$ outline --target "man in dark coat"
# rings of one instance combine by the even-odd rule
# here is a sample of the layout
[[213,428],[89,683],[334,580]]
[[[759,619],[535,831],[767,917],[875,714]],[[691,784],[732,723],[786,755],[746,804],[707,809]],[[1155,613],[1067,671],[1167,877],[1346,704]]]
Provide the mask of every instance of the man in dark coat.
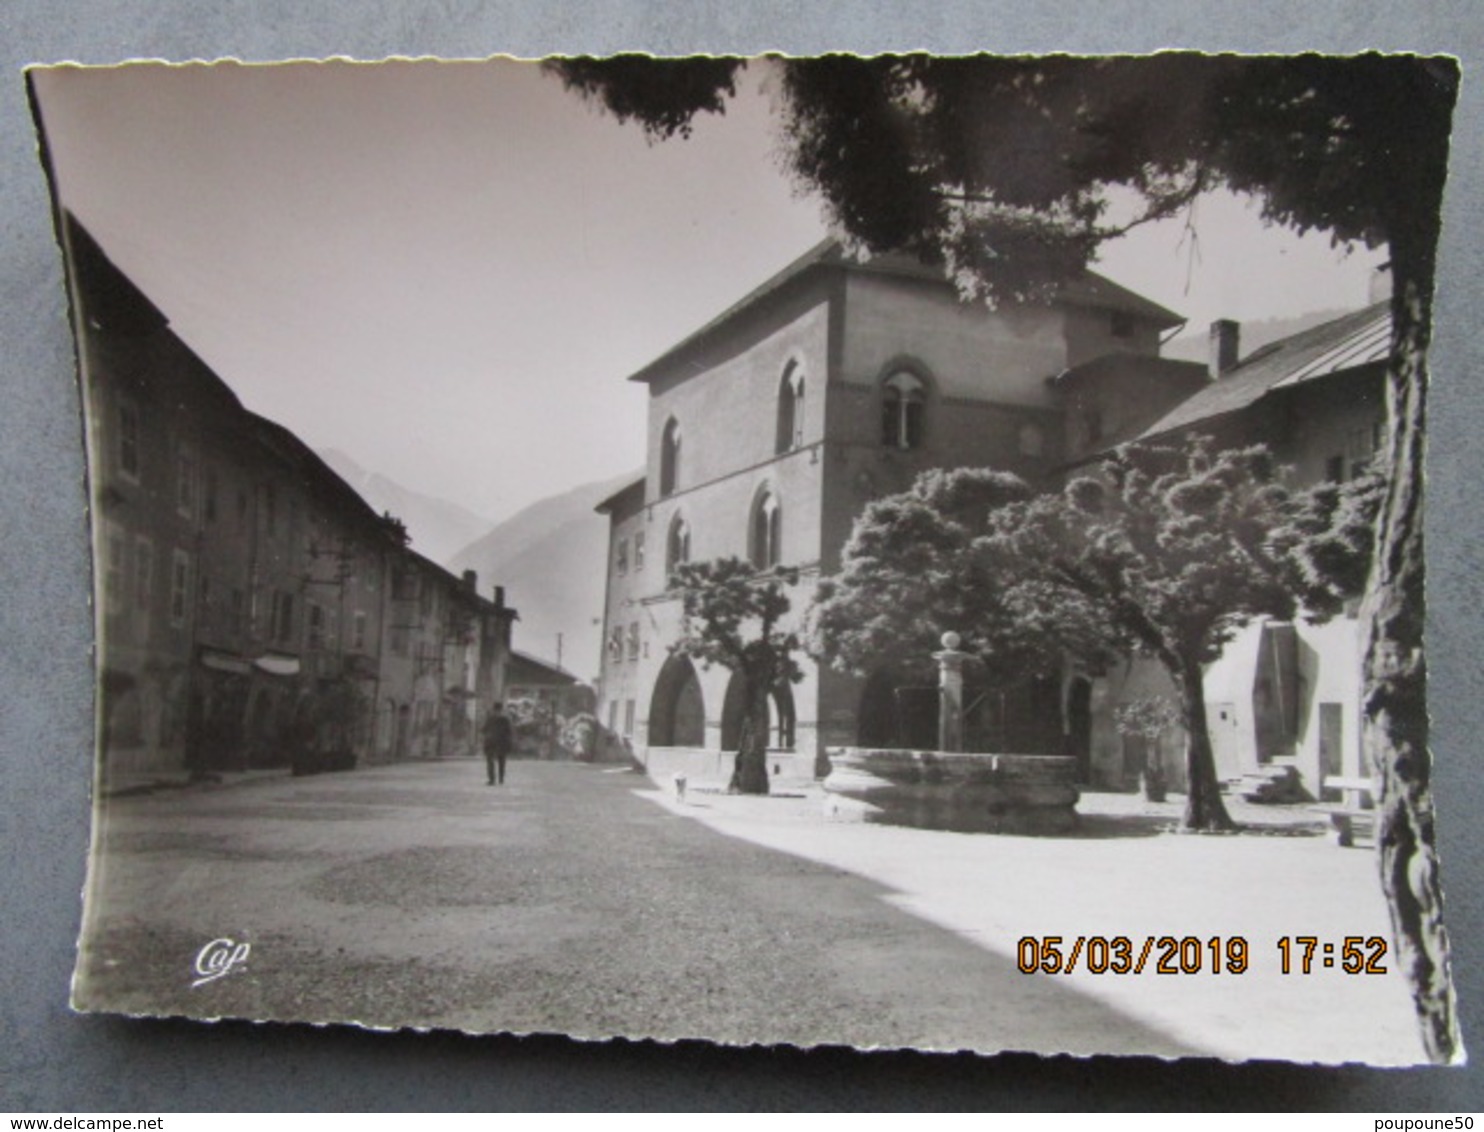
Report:
[[511,722],[503,713],[503,704],[495,702],[486,720],[483,733],[483,745],[488,774],[488,785],[503,784],[507,757],[513,747],[513,730]]

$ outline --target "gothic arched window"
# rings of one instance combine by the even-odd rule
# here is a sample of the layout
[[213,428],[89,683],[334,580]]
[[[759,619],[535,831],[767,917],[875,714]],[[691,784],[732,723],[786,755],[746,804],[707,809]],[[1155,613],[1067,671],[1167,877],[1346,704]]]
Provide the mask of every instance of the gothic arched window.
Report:
[[776,441],[775,452],[780,455],[802,446],[804,419],[804,396],[805,386],[802,368],[795,362],[790,362],[781,379],[778,396]]
[[690,555],[690,533],[688,525],[678,513],[672,520],[668,534],[666,552],[666,571],[669,575],[682,563],[689,561]]
[[776,497],[771,490],[765,488],[754,501],[749,530],[749,558],[758,569],[767,569],[778,565],[781,557],[781,508]]
[[678,488],[680,476],[681,444],[680,426],[672,416],[666,424],[662,436],[660,479],[660,497],[669,496]]

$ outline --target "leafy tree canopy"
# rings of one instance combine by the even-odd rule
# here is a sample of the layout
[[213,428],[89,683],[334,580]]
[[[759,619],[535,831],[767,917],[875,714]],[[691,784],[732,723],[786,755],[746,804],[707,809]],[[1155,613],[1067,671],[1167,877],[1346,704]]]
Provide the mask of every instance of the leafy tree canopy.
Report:
[[988,534],[995,510],[1032,499],[1031,489],[1013,474],[982,468],[924,471],[907,492],[871,502],[858,519],[843,552],[841,572],[820,582],[809,618],[810,653],[842,670],[863,675],[885,664],[930,669],[943,632],[959,632],[965,649],[977,657],[995,683],[1058,670],[1068,649],[1083,655],[1102,655],[1109,641],[1100,619],[1079,599],[1042,604],[1028,586],[1011,592],[994,566],[972,552],[974,541]]
[[795,654],[800,644],[796,634],[780,625],[792,606],[784,587],[797,584],[797,571],[782,568],[760,571],[753,563],[734,557],[678,565],[671,577],[669,587],[682,595],[684,624],[677,651],[707,664],[721,664],[742,681],[743,714],[740,741],[729,790],[736,793],[765,794],[769,791],[767,766],[768,700],[775,689],[803,679]]
[[[1390,55],[1259,57],[1172,52],[1134,58],[880,56],[782,60],[783,159],[803,187],[819,192],[842,231],[867,251],[908,249],[942,263],[963,294],[995,301],[1048,295],[1085,267],[1101,243],[1140,223],[1176,214],[1206,188],[1224,187],[1256,196],[1268,220],[1388,247],[1394,284],[1392,353],[1388,373],[1387,479],[1364,609],[1365,749],[1383,780],[1378,835],[1382,879],[1397,936],[1399,962],[1411,983],[1427,1048],[1436,1061],[1452,1061],[1460,1052],[1432,824],[1423,634],[1423,426],[1434,268],[1452,112],[1461,76],[1456,58]],[[634,91],[633,69],[585,59],[553,64],[569,85],[601,99],[617,114],[641,119],[655,138],[685,132],[694,112],[720,110],[734,88],[737,60],[714,61],[715,74],[694,67],[656,110]],[[1130,216],[1115,215],[1110,191],[1123,188],[1134,203]]]
[[[1221,186],[1257,195],[1268,218],[1303,231],[1314,227],[1373,245],[1432,231],[1445,168],[1449,119],[1460,76],[1455,59],[1383,55],[1262,57],[1172,52],[1145,57],[849,56],[771,60],[780,71],[784,165],[800,184],[820,193],[838,227],[867,251],[911,250],[942,263],[964,291],[994,300],[1045,295],[1086,266],[1102,242],[1146,221],[1175,215],[1204,191]],[[637,119],[654,138],[686,133],[696,112],[721,112],[735,89],[741,59],[652,60],[624,55],[613,59],[570,59],[548,64],[568,85],[601,102],[622,120]],[[1122,216],[1109,190],[1122,188],[1138,203]]]

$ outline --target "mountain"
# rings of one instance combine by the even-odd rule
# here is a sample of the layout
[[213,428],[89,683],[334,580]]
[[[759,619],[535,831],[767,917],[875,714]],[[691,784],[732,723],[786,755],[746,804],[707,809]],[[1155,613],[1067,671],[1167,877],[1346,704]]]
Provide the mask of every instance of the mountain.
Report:
[[[1240,333],[1240,355],[1244,359],[1264,346],[1353,312],[1347,309],[1328,309],[1291,317],[1275,318],[1242,322]],[[1172,359],[1206,363],[1209,357],[1209,329],[1187,331],[1169,341],[1161,351],[1162,356]]]
[[411,537],[413,550],[444,566],[452,556],[493,526],[493,520],[478,515],[452,502],[411,491],[377,473],[366,470],[350,457],[336,449],[324,449],[316,453],[378,512],[389,512],[405,524]]
[[480,591],[487,594],[493,584],[505,585],[507,601],[518,610],[520,619],[515,628],[514,645],[519,650],[548,661],[557,661],[557,634],[561,634],[561,665],[584,680],[593,680],[599,669],[608,543],[608,520],[594,511],[597,504],[641,475],[638,470],[613,479],[589,483],[533,503],[451,556],[447,566],[457,574],[470,568],[478,572]]

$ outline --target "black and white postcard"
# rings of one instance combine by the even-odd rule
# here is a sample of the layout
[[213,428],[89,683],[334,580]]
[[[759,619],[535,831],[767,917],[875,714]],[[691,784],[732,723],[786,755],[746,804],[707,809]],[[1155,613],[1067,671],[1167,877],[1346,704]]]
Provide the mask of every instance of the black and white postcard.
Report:
[[1424,408],[1434,269],[1458,64],[1443,56],[923,56],[56,65],[28,71],[76,336],[95,584],[97,753],[93,842],[71,1003],[85,1012],[607,1038],[1405,1065],[1461,1061],[1435,843],[1423,655]]

